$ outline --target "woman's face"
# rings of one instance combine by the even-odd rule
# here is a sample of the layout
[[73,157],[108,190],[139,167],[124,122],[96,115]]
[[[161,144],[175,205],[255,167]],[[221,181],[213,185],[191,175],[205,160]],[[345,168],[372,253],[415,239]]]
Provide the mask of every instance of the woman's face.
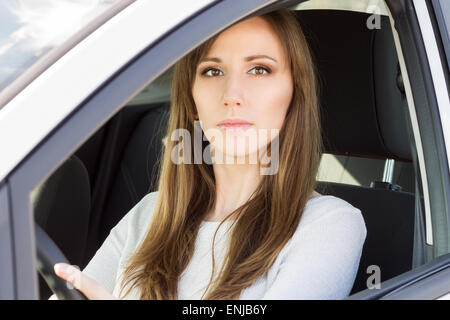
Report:
[[[242,156],[252,154],[264,147],[272,140],[270,129],[281,129],[292,97],[293,87],[291,72],[281,41],[268,22],[258,16],[243,21],[222,32],[215,41],[207,54],[198,65],[192,91],[202,129],[213,147],[225,155]],[[249,138],[246,143],[242,138],[251,136],[256,133],[259,141],[261,134],[265,129],[268,133],[267,138],[255,145]]]

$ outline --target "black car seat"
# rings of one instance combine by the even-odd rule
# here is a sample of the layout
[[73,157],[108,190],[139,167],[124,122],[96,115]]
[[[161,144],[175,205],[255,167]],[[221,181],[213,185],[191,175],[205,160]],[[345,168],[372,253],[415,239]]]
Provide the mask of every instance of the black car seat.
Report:
[[111,228],[115,226],[129,209],[139,202],[148,192],[155,190],[157,181],[159,158],[162,147],[162,140],[169,107],[166,103],[153,105],[151,107],[139,106],[131,108],[146,108],[147,111],[137,124],[125,149],[115,178],[105,204],[103,214],[100,221],[99,240],[101,243],[107,237]]
[[82,266],[84,268],[108,235],[110,231],[131,208],[148,192],[153,191],[156,187],[158,171],[158,160],[162,147],[162,140],[169,109],[168,101],[124,107],[106,126],[106,138],[103,142],[104,148],[100,163],[97,167],[97,181],[93,193],[92,206],[89,226],[87,246]]
[[[40,185],[32,195],[32,205],[34,212],[35,221],[49,236],[57,245],[71,264],[79,266],[81,265],[85,250],[89,218],[90,205],[91,201],[90,194],[90,186],[88,173],[84,165],[79,158],[73,155],[54,171],[51,176]],[[40,299],[46,299],[52,294],[44,280],[39,275],[39,285]]]
[[[368,29],[367,24],[370,14],[337,10],[300,10],[295,13],[311,46],[319,74],[321,91],[320,99],[325,153],[382,159],[388,158],[401,161],[411,162],[411,152],[407,126],[407,104],[397,84],[399,73],[398,60],[388,16],[380,16],[379,29]],[[332,194],[345,200],[361,210],[367,227],[367,236],[352,293],[367,289],[368,266],[377,265],[381,272],[381,282],[412,269],[414,233],[415,194],[400,191],[396,185],[373,181],[371,187],[357,186],[323,181],[318,183],[317,191],[323,194]]]

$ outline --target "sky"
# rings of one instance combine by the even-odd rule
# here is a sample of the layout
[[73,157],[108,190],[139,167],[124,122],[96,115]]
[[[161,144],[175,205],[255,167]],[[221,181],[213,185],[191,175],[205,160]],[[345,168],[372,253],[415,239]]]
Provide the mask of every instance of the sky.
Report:
[[30,65],[36,61],[52,48],[63,42],[111,5],[120,0],[1,0],[0,5],[0,91],[8,84],[15,73],[19,74]]

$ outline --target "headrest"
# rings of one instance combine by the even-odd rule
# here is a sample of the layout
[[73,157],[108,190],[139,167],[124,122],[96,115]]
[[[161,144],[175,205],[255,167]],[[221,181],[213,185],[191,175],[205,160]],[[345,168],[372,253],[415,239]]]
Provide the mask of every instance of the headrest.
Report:
[[364,13],[339,10],[299,10],[294,12],[309,43],[318,71],[324,146],[326,153],[385,159],[389,158],[404,161],[411,161],[410,142],[407,129],[407,104],[397,85],[399,73],[398,59],[388,16],[379,16],[379,28],[369,29],[366,24],[371,15]]

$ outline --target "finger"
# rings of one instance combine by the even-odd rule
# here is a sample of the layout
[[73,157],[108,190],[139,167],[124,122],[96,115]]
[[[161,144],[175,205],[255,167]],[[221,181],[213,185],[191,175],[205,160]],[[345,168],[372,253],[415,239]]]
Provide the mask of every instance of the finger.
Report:
[[116,299],[106,289],[94,280],[89,277],[85,275],[78,269],[73,266],[63,263],[59,263],[54,265],[54,270],[57,275],[63,279],[69,282],[77,289],[83,293],[88,299],[95,300],[101,300]]

